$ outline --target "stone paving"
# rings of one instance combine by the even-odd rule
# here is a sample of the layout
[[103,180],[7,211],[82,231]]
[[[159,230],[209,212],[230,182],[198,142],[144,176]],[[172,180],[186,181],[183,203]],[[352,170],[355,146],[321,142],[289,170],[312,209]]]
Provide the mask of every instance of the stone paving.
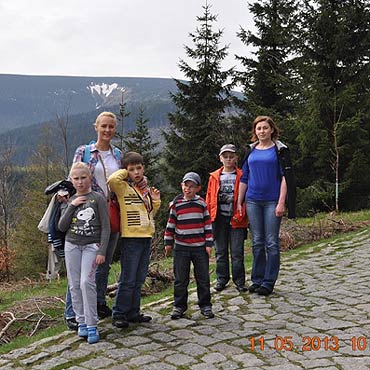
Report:
[[153,315],[153,322],[146,324],[133,324],[127,329],[115,329],[108,319],[100,323],[101,342],[91,345],[77,337],[75,333],[67,331],[57,336],[42,340],[26,348],[16,350],[0,356],[0,370],[30,369],[35,370],[61,369],[80,370],[92,369],[127,370],[131,369],[150,370],[164,370],[189,369],[194,370],[235,369],[288,370],[304,369],[349,370],[370,369],[370,265],[370,230],[357,233],[351,240],[340,239],[329,244],[322,244],[294,254],[283,254],[281,272],[274,294],[268,297],[247,293],[240,294],[232,285],[220,293],[213,292],[215,318],[206,320],[198,311],[195,291],[191,295],[191,306],[186,318],[175,321],[170,319],[171,303],[170,298],[145,307],[145,312]]

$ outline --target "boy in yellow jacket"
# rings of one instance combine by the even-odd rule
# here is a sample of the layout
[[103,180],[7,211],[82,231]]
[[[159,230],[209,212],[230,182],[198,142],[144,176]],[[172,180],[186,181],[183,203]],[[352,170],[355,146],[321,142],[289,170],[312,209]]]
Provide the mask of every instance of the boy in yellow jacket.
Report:
[[154,217],[161,204],[159,190],[148,186],[146,177],[144,175],[144,161],[142,156],[135,152],[127,152],[122,161],[123,169],[114,172],[108,179],[108,184],[110,188],[117,196],[120,208],[121,228],[121,235],[122,239],[120,260],[121,266],[121,273],[115,303],[112,309],[112,324],[119,328],[127,328],[130,322],[148,322],[153,318],[140,313],[141,289],[148,272],[151,244],[151,240],[155,230]]

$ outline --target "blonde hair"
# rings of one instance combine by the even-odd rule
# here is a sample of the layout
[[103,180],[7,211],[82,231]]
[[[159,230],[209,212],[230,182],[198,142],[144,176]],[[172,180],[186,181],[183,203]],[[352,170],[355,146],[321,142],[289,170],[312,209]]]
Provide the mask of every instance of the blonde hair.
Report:
[[92,176],[91,171],[89,167],[86,163],[82,162],[77,162],[73,163],[70,170],[69,177],[73,177],[72,176],[73,171],[78,170],[79,170],[86,173],[90,178]]
[[116,125],[117,123],[117,118],[115,114],[111,112],[105,111],[98,115],[94,124],[95,128],[98,125],[101,118],[106,116],[112,118],[114,121]]

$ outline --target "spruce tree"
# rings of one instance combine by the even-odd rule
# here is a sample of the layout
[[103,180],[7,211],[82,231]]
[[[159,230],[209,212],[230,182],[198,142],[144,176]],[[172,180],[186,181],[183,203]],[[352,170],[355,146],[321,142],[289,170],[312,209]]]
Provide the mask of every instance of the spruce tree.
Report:
[[[253,57],[235,56],[241,63],[243,70],[237,73],[237,81],[242,84],[244,99],[237,99],[237,104],[241,110],[241,115],[237,117],[236,122],[242,132],[249,131],[252,122],[257,115],[271,115],[285,133],[289,137],[287,117],[293,114],[296,101],[299,95],[297,91],[298,83],[295,78],[295,53],[297,34],[297,22],[298,6],[296,0],[282,1],[278,0],[257,1],[249,5],[250,12],[254,15],[256,30],[255,34],[242,28],[237,35],[247,47],[253,47]],[[246,135],[240,138],[245,141]]]
[[177,192],[183,175],[188,171],[197,171],[202,178],[204,190],[210,172],[219,166],[218,153],[220,145],[224,144],[222,123],[224,114],[230,105],[230,85],[226,83],[233,70],[221,70],[221,63],[227,55],[227,46],[219,47],[222,31],[213,31],[213,23],[217,20],[216,16],[211,14],[210,7],[206,2],[203,15],[197,18],[199,25],[194,33],[189,34],[193,43],[193,47],[185,46],[186,55],[190,58],[189,63],[184,60],[180,60],[179,67],[188,81],[175,80],[178,89],[177,93],[170,95],[176,107],[175,113],[169,114],[169,129],[163,133],[166,141],[164,157],[166,162],[165,171],[168,182]]
[[159,155],[156,150],[158,143],[152,141],[149,131],[148,125],[149,119],[145,118],[144,113],[144,108],[140,107],[139,111],[139,115],[136,121],[136,130],[128,132],[124,139],[124,143],[128,151],[134,151],[140,153],[144,158],[145,171],[145,175],[150,179],[151,184],[157,184],[158,179],[157,174],[157,162]]
[[368,0],[345,0],[341,1],[319,0],[314,6],[306,1],[302,13],[302,36],[300,74],[304,83],[302,110],[300,114],[300,126],[301,132],[298,138],[302,152],[299,169],[305,182],[301,185],[316,189],[322,194],[326,194],[326,204],[331,209],[335,207],[335,187],[339,185],[339,203],[348,209],[355,209],[367,206],[370,199],[370,178],[363,169],[370,166],[368,154],[370,149],[370,109],[368,104],[370,96],[370,6]]

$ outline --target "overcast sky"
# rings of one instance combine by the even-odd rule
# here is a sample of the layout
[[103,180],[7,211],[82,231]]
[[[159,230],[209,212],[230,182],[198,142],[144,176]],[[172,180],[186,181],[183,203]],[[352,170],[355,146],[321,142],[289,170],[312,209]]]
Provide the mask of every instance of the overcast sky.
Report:
[[[184,45],[193,46],[188,32],[194,32],[198,24],[195,17],[203,15],[204,0],[0,0],[0,73],[11,74],[90,76],[153,77],[184,78],[178,68],[178,62],[180,58],[186,59]],[[252,16],[248,13],[248,0],[208,0],[212,6],[211,13],[219,16],[213,30],[224,29],[221,45],[229,44],[229,55],[223,65],[223,69],[236,65],[234,54],[246,56],[247,49],[235,35],[241,26],[246,29],[253,29]]]

